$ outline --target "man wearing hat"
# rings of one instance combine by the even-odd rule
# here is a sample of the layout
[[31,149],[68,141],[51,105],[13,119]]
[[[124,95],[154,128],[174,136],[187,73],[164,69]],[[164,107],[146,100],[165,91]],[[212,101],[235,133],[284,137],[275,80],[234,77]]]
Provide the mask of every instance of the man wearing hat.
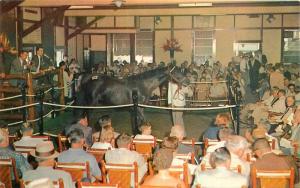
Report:
[[53,143],[50,141],[44,141],[44,142],[37,144],[36,148],[37,149],[30,152],[31,155],[36,158],[37,162],[38,162],[38,166],[36,170],[30,170],[25,172],[23,176],[24,181],[33,181],[42,178],[48,178],[53,181],[58,181],[60,177],[63,181],[64,185],[65,188],[73,188],[75,187],[72,181],[71,175],[65,171],[53,169],[55,162],[55,158],[57,158],[59,154],[54,148]]

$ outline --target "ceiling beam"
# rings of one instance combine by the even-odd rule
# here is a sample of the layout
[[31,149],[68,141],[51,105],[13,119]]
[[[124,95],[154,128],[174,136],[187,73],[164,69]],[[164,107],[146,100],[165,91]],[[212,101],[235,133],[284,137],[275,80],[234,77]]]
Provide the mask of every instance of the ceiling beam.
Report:
[[30,27],[23,31],[23,37],[24,37],[31,33],[35,30],[41,27],[43,23],[53,20],[54,20],[59,16],[62,14],[64,14],[62,13],[70,7],[68,6],[63,6],[56,9],[57,10],[52,11],[51,15],[45,17],[40,21],[36,23],[35,23],[31,26]]
[[0,15],[2,15],[8,12],[16,7],[25,0],[20,0],[18,1],[0,1]]
[[105,17],[103,16],[96,16],[95,19],[94,19],[82,26],[78,29],[77,29],[67,37],[67,40],[69,40],[82,32],[87,29],[92,25],[94,24],[99,20]]

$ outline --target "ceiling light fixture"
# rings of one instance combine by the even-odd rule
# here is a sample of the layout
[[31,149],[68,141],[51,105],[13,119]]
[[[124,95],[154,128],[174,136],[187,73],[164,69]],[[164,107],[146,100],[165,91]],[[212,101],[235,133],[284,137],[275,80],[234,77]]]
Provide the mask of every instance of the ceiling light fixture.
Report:
[[273,14],[269,14],[266,20],[267,20],[268,23],[270,23],[275,20],[276,20],[276,19]]
[[122,5],[122,4],[126,2],[125,0],[113,0],[112,3],[115,4],[116,7],[120,8]]
[[69,9],[91,9],[95,7],[92,6],[70,6]]
[[157,25],[162,22],[161,17],[159,16],[155,16],[155,24]]
[[177,5],[180,7],[207,7],[212,6],[212,3],[181,3]]

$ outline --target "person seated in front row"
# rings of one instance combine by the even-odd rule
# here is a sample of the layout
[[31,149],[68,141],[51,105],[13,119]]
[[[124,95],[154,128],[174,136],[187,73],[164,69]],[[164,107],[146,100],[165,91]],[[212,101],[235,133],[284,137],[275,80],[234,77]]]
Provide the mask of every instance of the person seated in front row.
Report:
[[[101,172],[97,162],[94,156],[90,154],[83,150],[84,142],[85,142],[84,135],[83,131],[80,129],[73,129],[67,136],[67,138],[72,147],[67,150],[62,152],[58,157],[58,162],[69,163],[76,163],[89,162],[90,168],[90,170],[92,177],[91,181],[94,182],[96,178],[96,180],[101,180]],[[84,178],[87,178],[85,174]]]
[[[103,115],[103,117],[102,115],[98,121],[99,126],[100,130],[97,132],[93,133],[93,140],[95,141],[99,141],[101,136],[101,132],[105,130],[107,130],[114,127],[112,125],[112,120],[110,116],[108,115]],[[120,134],[116,132],[114,132],[114,138],[117,138]]]
[[32,125],[29,123],[24,123],[21,127],[20,132],[21,130],[22,138],[18,141],[14,142],[14,146],[25,146],[34,147],[39,143],[43,142],[44,141],[43,138],[32,138],[33,134],[33,130],[34,132]]
[[142,124],[139,128],[139,129],[141,133],[142,134],[138,134],[133,138],[138,139],[151,139],[155,138],[151,135],[152,130],[151,129],[152,126],[150,122],[146,122]]
[[[106,163],[121,164],[132,164],[136,162],[138,166],[138,182],[140,182],[148,170],[147,166],[147,162],[145,161],[144,157],[135,151],[130,150],[132,142],[132,138],[128,135],[124,133],[117,138],[117,148],[114,150],[108,150],[105,155],[105,159]],[[131,186],[135,185],[134,184],[133,178],[131,181]]]
[[170,174],[168,169],[172,166],[171,165],[173,157],[173,151],[169,149],[159,149],[154,155],[153,163],[155,171],[157,171],[157,174],[146,179],[143,185],[156,186],[172,186],[177,187],[179,184],[181,188],[185,188],[184,182],[180,180],[175,178]]
[[[241,167],[241,173],[247,177],[249,177],[250,173],[250,165],[248,161],[247,160],[247,152],[249,148],[249,145],[247,141],[244,137],[236,135],[232,135],[231,137],[230,135],[225,144],[225,146],[229,151],[231,155],[231,166],[232,168],[236,168],[239,164]],[[203,158],[200,164],[200,165],[204,164],[205,166],[209,166],[209,161],[211,153],[207,153]]]
[[221,128],[225,127],[229,127],[230,119],[230,118],[229,114],[225,113],[221,113],[217,115],[213,125],[208,128],[204,133],[203,136],[203,141],[204,139],[217,140],[218,138],[218,133]]
[[78,117],[78,121],[70,126],[65,128],[65,132],[67,136],[72,130],[77,129],[81,129],[83,131],[85,140],[85,144],[89,147],[91,146],[93,142],[92,139],[92,129],[93,128],[89,127],[89,124],[87,116],[87,111],[86,113],[85,111],[81,113],[79,119]]
[[230,136],[234,135],[234,131],[230,128],[226,127],[224,127],[220,129],[218,133],[218,141],[220,141],[215,144],[208,147],[206,153],[210,153],[215,151],[217,149],[221,147],[225,147],[225,144],[227,140],[228,140]]
[[189,145],[187,145],[182,143],[184,140],[185,131],[183,126],[179,125],[175,125],[171,127],[170,137],[176,137],[178,140],[178,144],[177,153],[182,154],[187,154],[191,152],[195,152],[193,147]]
[[52,169],[54,168],[55,160],[58,157],[59,153],[55,151],[54,147],[52,142],[48,141],[45,141],[36,145],[36,150],[31,151],[30,154],[35,157],[38,162],[38,168],[34,170],[30,170],[25,172],[23,178],[24,181],[33,181],[42,178],[48,178],[52,181],[57,181],[61,178],[63,180],[64,186],[66,188],[75,188],[74,184],[73,184],[71,175],[68,173],[62,170]]
[[228,149],[224,148],[226,147],[222,147],[217,149],[210,155],[210,164],[213,168],[212,170],[200,171],[196,171],[195,179],[193,185],[194,188],[198,185],[201,185],[201,187],[210,188],[240,188],[243,186],[248,186],[248,182],[247,177],[244,176],[238,173],[234,172],[230,170],[231,162],[231,154]]
[[106,128],[101,131],[100,140],[99,142],[94,142],[91,148],[94,149],[103,149],[108,150],[106,149],[111,149],[115,148],[115,142],[114,133],[114,129],[112,127],[108,127]]

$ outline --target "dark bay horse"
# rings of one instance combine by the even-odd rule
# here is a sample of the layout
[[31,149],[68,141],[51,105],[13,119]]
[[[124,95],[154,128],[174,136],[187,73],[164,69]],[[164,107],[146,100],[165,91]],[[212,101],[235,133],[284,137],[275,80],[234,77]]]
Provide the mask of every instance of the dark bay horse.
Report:
[[[171,79],[174,81],[184,84],[188,82],[188,80],[178,67],[172,66],[174,67],[163,67],[154,69],[140,74],[127,77],[123,79],[119,79],[103,75],[83,74],[79,76],[78,81],[75,101],[76,105],[85,106],[98,106],[117,105],[128,104],[133,103],[132,96],[132,92],[136,91],[138,95],[138,103],[142,104],[146,104],[151,96],[152,92],[163,83]],[[140,125],[144,120],[143,110],[139,107],[138,114],[138,124]]]

